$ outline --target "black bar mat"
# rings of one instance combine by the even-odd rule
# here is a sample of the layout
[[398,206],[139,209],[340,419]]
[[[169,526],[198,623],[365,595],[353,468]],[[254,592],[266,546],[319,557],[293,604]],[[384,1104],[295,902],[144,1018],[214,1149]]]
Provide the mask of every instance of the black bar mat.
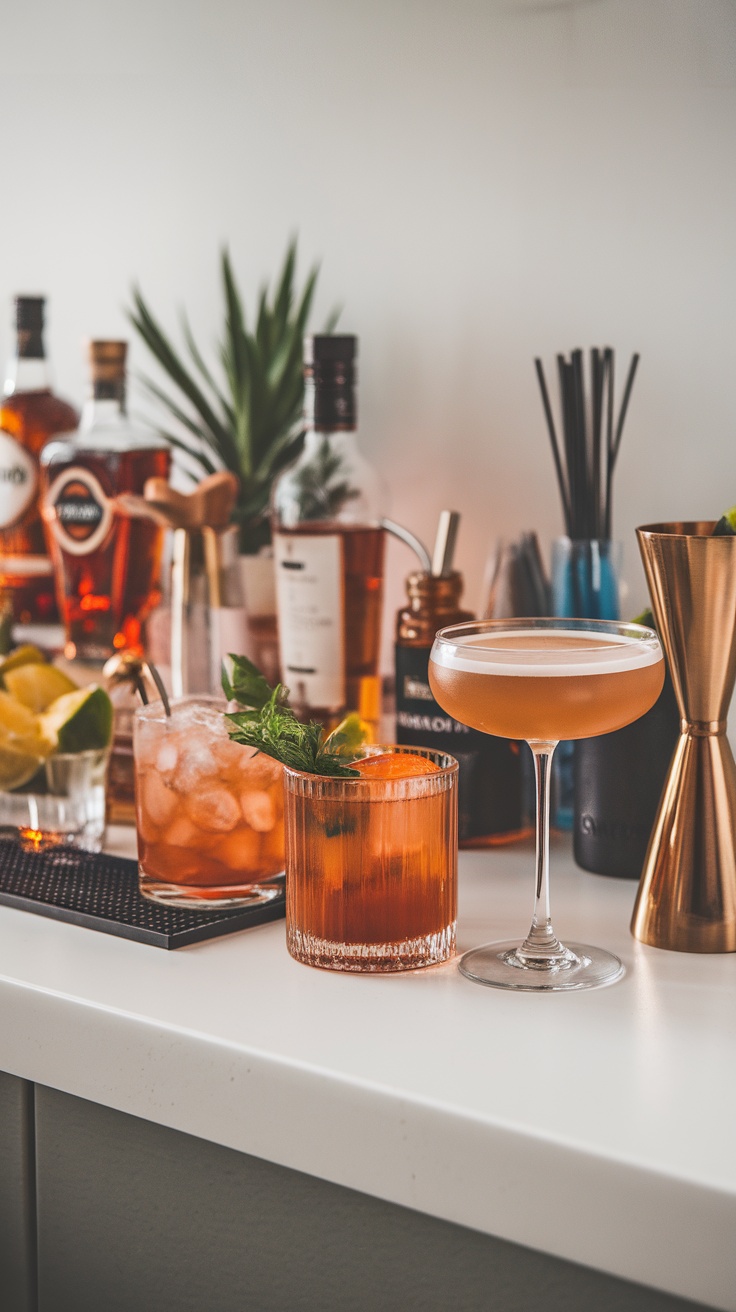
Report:
[[45,915],[77,925],[171,950],[284,917],[285,899],[283,893],[268,903],[225,910],[202,911],[161,905],[142,897],[139,892],[137,862],[104,854],[89,854],[66,846],[42,853],[25,852],[14,840],[0,841],[0,904]]

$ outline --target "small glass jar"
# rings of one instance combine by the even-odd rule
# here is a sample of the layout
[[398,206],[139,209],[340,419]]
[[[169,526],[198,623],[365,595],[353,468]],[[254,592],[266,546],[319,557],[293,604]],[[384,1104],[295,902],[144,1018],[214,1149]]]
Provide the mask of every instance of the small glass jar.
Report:
[[44,851],[64,844],[92,852],[101,852],[105,834],[106,807],[105,802],[105,786],[110,750],[104,748],[71,753],[53,753],[43,764],[44,790],[31,789],[0,793],[0,829],[14,830],[22,846],[29,851]]

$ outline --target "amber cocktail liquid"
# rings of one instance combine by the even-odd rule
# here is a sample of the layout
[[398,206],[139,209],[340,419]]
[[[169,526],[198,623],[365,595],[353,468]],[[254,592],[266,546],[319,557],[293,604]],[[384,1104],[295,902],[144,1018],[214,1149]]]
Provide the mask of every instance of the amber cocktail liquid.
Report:
[[140,889],[144,895],[170,904],[190,906],[223,906],[269,901],[281,892],[280,886],[268,883],[284,869],[283,791],[281,764],[229,739],[223,705],[214,699],[191,699],[174,702],[170,719],[158,701],[136,712],[134,739]]
[[327,778],[285,768],[287,903],[287,945],[292,956],[307,964],[341,970],[364,971],[393,971],[432,964],[450,958],[455,948],[457,881],[457,762],[450,756],[420,749],[376,748],[358,765],[361,778]]
[[454,655],[437,650],[430,666],[430,682],[440,704],[458,720],[484,732],[502,737],[553,742],[598,736],[621,728],[650,709],[663,687],[664,667],[660,649],[645,646],[636,637],[532,630],[479,636]]

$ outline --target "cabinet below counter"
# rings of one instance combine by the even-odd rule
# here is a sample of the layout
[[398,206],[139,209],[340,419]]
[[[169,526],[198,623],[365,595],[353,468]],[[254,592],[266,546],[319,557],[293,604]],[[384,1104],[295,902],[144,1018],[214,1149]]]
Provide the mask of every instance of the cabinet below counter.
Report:
[[[461,1310],[578,1307],[671,1312],[685,1299],[727,1312],[736,1309],[736,1137],[733,1133],[733,1090],[736,1086],[736,956],[688,956],[645,948],[627,933],[636,885],[578,872],[565,840],[552,844],[554,921],[561,936],[610,948],[624,960],[627,976],[612,988],[580,994],[512,995],[470,984],[454,964],[393,976],[343,975],[300,967],[285,953],[283,921],[169,953],[8,908],[0,910],[0,1088],[3,1176],[14,1197],[0,1197],[1,1234],[24,1233],[38,1256],[15,1269],[19,1309],[44,1312],[209,1309],[307,1310],[446,1308],[450,1299]],[[459,949],[523,933],[530,911],[533,855],[527,846],[461,854]],[[130,855],[130,832],[113,830],[109,849]]]

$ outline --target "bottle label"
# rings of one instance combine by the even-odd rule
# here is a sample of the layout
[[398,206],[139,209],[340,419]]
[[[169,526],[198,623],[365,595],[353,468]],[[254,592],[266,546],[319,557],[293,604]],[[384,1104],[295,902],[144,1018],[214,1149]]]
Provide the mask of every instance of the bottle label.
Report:
[[397,644],[395,650],[396,694],[396,739],[399,744],[429,748],[451,754],[458,760],[458,834],[460,843],[471,844],[496,835],[510,835],[522,829],[523,785],[519,744],[470,729],[446,713],[434,699],[428,680],[429,647],[407,647]]
[[274,536],[280,651],[284,682],[290,688],[294,705],[340,711],[345,702],[344,607],[342,569],[342,543],[339,535],[290,534],[278,532]]
[[46,512],[53,533],[62,548],[67,552],[76,556],[86,555],[96,550],[105,541],[113,520],[112,503],[105,494],[97,478],[87,469],[80,467],[72,467],[63,471],[52,484],[47,497]]
[[21,518],[32,503],[38,485],[38,475],[36,462],[20,443],[5,432],[0,431],[0,528],[10,527]]

